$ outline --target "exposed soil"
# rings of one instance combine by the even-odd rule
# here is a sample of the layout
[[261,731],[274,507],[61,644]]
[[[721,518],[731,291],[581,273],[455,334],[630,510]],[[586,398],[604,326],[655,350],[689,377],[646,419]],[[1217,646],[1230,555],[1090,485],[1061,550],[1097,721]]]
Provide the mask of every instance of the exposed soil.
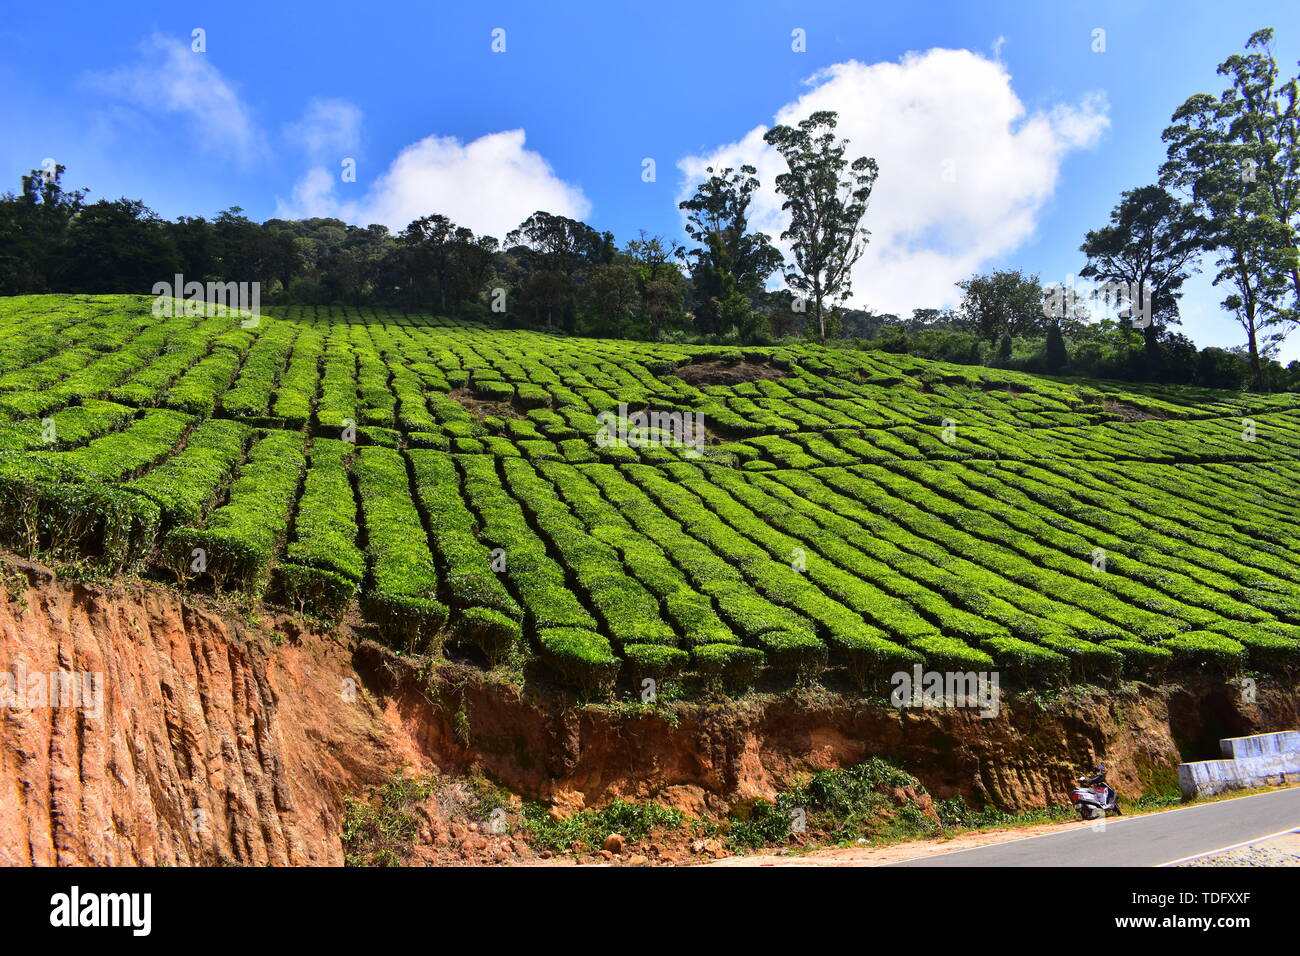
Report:
[[[432,782],[433,793],[397,809],[386,819],[387,829],[398,831],[395,838],[390,834],[378,839],[374,829],[351,841],[347,848],[355,865],[391,865],[397,863],[414,866],[528,864],[543,860],[519,833],[519,807],[512,807],[508,816],[498,817],[482,813],[477,785],[482,782],[438,775],[424,778],[408,778],[417,783]],[[357,799],[368,806],[382,808],[387,788],[377,788]],[[392,851],[394,859],[382,862],[376,852],[381,846]]]
[[732,385],[759,380],[781,379],[788,376],[788,372],[777,367],[773,363],[730,362],[714,360],[680,366],[672,373],[692,386],[713,385]]
[[471,388],[462,386],[449,392],[449,397],[456,401],[464,407],[479,421],[491,416],[521,419],[526,417],[522,409],[518,407],[512,402],[504,402],[477,398]]
[[1129,404],[1120,402],[1106,401],[1103,405],[1104,411],[1121,416],[1123,421],[1130,422],[1154,420],[1167,420],[1170,416],[1162,412],[1139,408]]
[[980,386],[981,390],[985,392],[993,392],[1004,393],[1014,397],[1024,395],[1029,393],[1029,389],[1019,387],[1012,384],[996,383],[983,382]]
[[[512,816],[524,800],[541,800],[560,816],[620,799],[660,802],[695,818],[720,819],[739,801],[772,798],[798,775],[886,756],[919,778],[935,801],[960,793],[974,806],[990,801],[1014,811],[1060,802],[1078,768],[1103,757],[1118,789],[1134,798],[1167,781],[1176,761],[1214,756],[1200,751],[1217,737],[1300,727],[1300,689],[1261,679],[1254,704],[1218,679],[1165,689],[1131,685],[1116,693],[1084,692],[1049,703],[1011,697],[991,720],[960,710],[903,710],[822,690],[673,705],[671,715],[633,706],[583,706],[531,679],[523,688],[468,665],[446,663],[425,671],[343,625],[334,635],[304,627],[289,616],[263,609],[259,617],[134,578],[90,585],[58,577],[41,565],[8,557],[7,585],[0,587],[0,674],[84,671],[102,675],[103,709],[97,716],[77,707],[7,706],[0,709],[0,865],[339,864],[346,796],[361,796],[403,774],[489,780],[513,793]],[[487,832],[455,789],[442,789],[420,819],[411,851],[414,862],[525,862],[541,858],[517,838]],[[620,852],[593,849],[592,861],[680,862],[726,855],[715,841],[684,831],[644,839]]]

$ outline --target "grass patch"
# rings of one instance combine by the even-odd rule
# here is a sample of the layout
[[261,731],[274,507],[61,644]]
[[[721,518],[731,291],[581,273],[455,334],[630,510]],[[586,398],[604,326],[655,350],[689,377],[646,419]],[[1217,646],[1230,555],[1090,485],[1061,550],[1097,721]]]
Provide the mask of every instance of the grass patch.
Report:
[[738,851],[783,845],[848,844],[864,841],[880,844],[951,834],[964,830],[1028,825],[1058,821],[1071,815],[1068,807],[1050,807],[1012,814],[994,807],[972,808],[959,796],[935,802],[931,815],[916,798],[927,792],[915,777],[886,759],[877,757],[852,767],[819,772],[777,796],[776,801],[754,800],[734,806],[726,828],[729,845]]
[[401,866],[419,830],[419,820],[415,808],[433,793],[436,787],[436,779],[431,777],[400,777],[371,793],[368,799],[346,797],[342,832],[345,866],[362,867]]
[[580,812],[563,819],[553,819],[545,805],[531,802],[524,807],[524,818],[531,842],[535,847],[561,852],[585,849],[598,850],[609,835],[618,833],[630,844],[642,839],[653,831],[675,829],[683,824],[684,814],[679,810],[652,803],[633,803],[617,800],[601,810]]

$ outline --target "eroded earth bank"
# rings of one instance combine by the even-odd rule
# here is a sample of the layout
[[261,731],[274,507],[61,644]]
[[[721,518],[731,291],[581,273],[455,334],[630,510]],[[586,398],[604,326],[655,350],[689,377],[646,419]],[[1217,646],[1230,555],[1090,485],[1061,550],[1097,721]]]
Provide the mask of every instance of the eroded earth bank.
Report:
[[[959,710],[902,710],[821,689],[702,703],[677,703],[658,713],[635,705],[579,706],[543,690],[522,689],[465,664],[413,666],[347,626],[332,634],[305,629],[288,616],[241,614],[149,582],[78,583],[33,563],[9,558],[0,597],[0,673],[27,695],[0,709],[0,864],[341,864],[345,799],[404,774],[476,775],[563,814],[620,799],[663,802],[693,816],[720,819],[736,802],[773,796],[799,774],[885,756],[917,776],[935,800],[959,794],[971,802],[1017,810],[1063,801],[1065,784],[1089,759],[1104,759],[1120,792],[1134,796],[1168,783],[1178,761],[1215,756],[1217,738],[1300,726],[1300,694],[1277,681],[1261,679],[1253,694],[1211,677],[1158,687],[1130,683],[1110,691],[1077,688],[1053,699],[1014,696],[994,719]],[[415,841],[477,848],[482,862],[529,857],[520,841],[488,841],[450,823],[451,832],[422,826]],[[91,693],[76,706],[48,707],[34,688],[55,671],[102,675],[100,701]]]

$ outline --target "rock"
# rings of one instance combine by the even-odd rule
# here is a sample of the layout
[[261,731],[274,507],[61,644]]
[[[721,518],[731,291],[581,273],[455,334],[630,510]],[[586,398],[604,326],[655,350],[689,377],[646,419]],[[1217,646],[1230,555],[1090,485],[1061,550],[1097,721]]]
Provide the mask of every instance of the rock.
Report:
[[607,836],[602,845],[603,849],[612,854],[618,854],[622,853],[626,843],[625,839],[620,834],[612,833]]
[[665,788],[659,793],[657,802],[669,807],[680,811],[687,816],[701,817],[707,814],[706,795],[702,787],[691,785],[676,785]]
[[635,866],[643,866],[649,863],[648,857],[640,854],[634,854],[628,857],[627,864]]
[[918,807],[924,815],[936,823],[939,822],[939,816],[934,806],[933,799],[928,792],[925,792],[916,794],[915,801]]
[[707,854],[712,856],[718,858],[728,855],[727,851],[720,841],[713,839],[700,839],[692,842],[691,847],[691,852],[698,854]]
[[552,792],[550,799],[551,806],[548,814],[555,820],[565,819],[587,808],[584,792],[576,790],[557,790]]

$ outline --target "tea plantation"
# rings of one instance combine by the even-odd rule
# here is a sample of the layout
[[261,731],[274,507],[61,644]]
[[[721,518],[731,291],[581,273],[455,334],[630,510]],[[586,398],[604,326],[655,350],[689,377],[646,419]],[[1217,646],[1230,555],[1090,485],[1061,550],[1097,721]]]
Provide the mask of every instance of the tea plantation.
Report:
[[[647,676],[686,675],[741,690],[763,673],[811,681],[830,668],[877,694],[899,668],[1001,670],[1024,684],[1159,676],[1170,668],[1287,672],[1300,662],[1300,397],[1068,382],[890,354],[806,346],[740,350],[552,336],[369,308],[268,308],[256,324],[222,316],[154,317],[148,296],[35,296],[0,299],[0,543],[19,552],[166,578],[188,588],[264,600],[321,618],[363,620],[395,648],[419,652],[447,649],[486,665],[540,661],[551,678],[589,693]],[[618,410],[700,415],[706,444],[685,443],[665,415],[625,443],[608,426]]]

